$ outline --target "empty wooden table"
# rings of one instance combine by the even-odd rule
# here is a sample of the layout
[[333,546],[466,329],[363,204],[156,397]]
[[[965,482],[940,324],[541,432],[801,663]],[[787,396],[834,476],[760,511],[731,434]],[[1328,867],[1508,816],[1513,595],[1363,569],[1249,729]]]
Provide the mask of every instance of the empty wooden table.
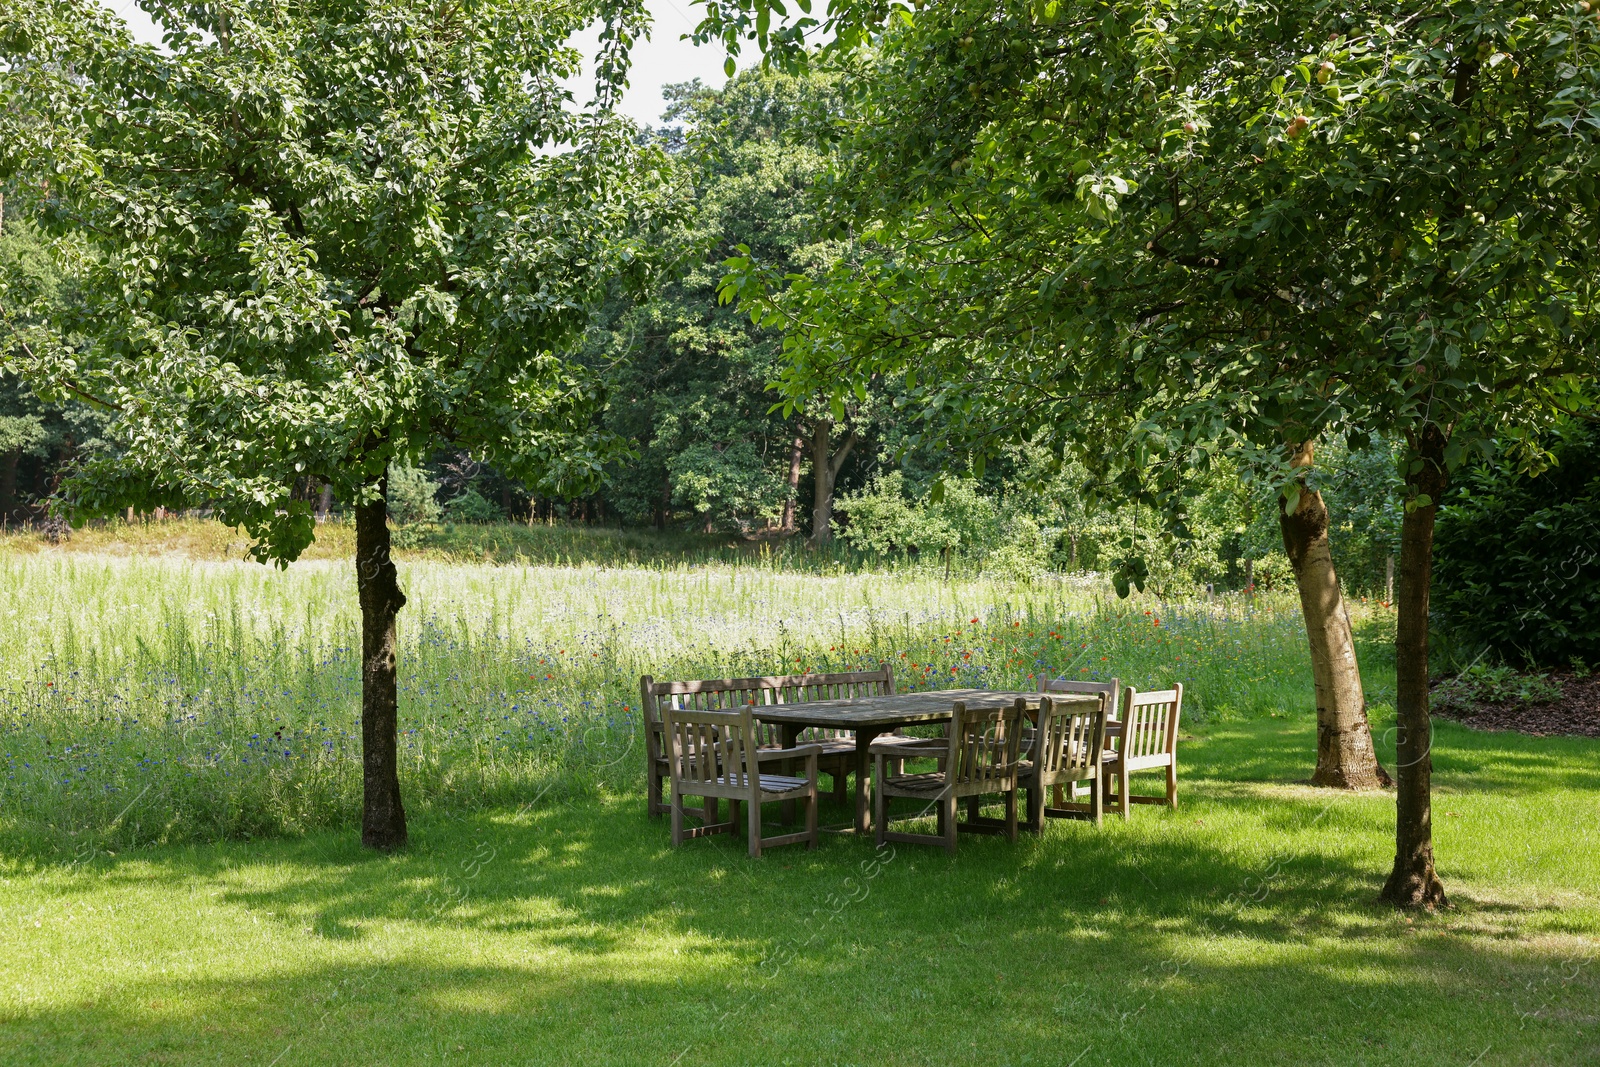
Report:
[[[868,750],[875,737],[902,727],[950,722],[953,703],[961,700],[970,708],[1006,707],[1019,698],[1026,700],[1030,709],[1037,709],[1041,695],[1036,692],[1012,692],[970,689],[955,689],[858,698],[765,705],[754,709],[758,719],[781,726],[784,746],[792,748],[799,734],[807,727],[853,731],[855,743],[856,804],[855,827],[858,833],[871,832],[870,797],[871,767]],[[1077,698],[1050,693],[1056,699],[1081,699],[1095,703],[1099,697]]]

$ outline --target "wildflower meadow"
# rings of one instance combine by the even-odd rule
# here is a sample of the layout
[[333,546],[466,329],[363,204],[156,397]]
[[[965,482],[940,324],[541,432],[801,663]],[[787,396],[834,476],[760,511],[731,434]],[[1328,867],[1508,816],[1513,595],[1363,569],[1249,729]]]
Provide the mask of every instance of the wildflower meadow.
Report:
[[[1036,677],[1121,678],[1133,685],[1185,681],[1190,722],[1304,704],[1309,686],[1296,611],[1282,598],[1165,604],[1137,599],[1125,603],[1084,581],[954,581],[918,571],[826,575],[789,572],[771,565],[617,567],[481,566],[417,561],[401,570],[410,605],[401,615],[401,759],[407,804],[471,809],[545,795],[634,790],[644,777],[637,679],[844,670],[889,661],[902,688],[1034,688]],[[346,565],[310,561],[283,571],[248,563],[141,557],[0,555],[0,579],[12,592],[0,623],[7,660],[0,678],[0,838],[46,854],[157,843],[258,837],[350,824],[360,805],[358,614]]]

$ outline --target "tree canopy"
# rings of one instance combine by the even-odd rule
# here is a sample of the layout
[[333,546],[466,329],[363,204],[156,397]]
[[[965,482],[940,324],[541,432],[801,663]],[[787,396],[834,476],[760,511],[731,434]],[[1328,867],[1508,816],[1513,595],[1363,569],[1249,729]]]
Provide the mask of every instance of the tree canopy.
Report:
[[[1539,431],[1584,410],[1597,372],[1594,319],[1600,167],[1600,24],[1586,2],[1379,4],[1346,11],[1315,3],[1183,0],[1162,7],[1098,2],[956,4],[912,11],[860,3],[829,10],[841,53],[857,27],[871,28],[875,49],[841,60],[860,72],[841,121],[841,178],[827,188],[861,238],[860,253],[824,275],[779,277],[749,256],[735,261],[727,289],[752,301],[761,319],[788,329],[787,390],[847,395],[877,375],[901,375],[925,428],[982,461],[1007,440],[1033,439],[1078,452],[1126,494],[1180,487],[1183,472],[1225,455],[1283,488],[1285,515],[1298,509],[1311,442],[1329,434],[1403,441],[1407,507],[1401,550],[1399,841],[1387,895],[1402,904],[1440,902],[1428,828],[1427,625],[1433,514],[1450,474],[1470,452],[1509,443],[1525,465],[1539,465]],[[751,28],[780,57],[792,56],[798,22],[774,31],[764,2],[713,3],[702,31],[737,37]],[[1141,560],[1128,558],[1122,579],[1141,576]]]
[[[671,162],[610,111],[645,17],[637,4],[470,0],[444,8],[409,0],[321,0],[289,7],[257,0],[175,9],[153,1],[146,8],[165,29],[165,50],[133,44],[121,24],[94,0],[24,0],[0,14],[0,178],[15,181],[34,217],[68,254],[83,302],[59,307],[54,328],[16,339],[6,357],[42,392],[80,397],[108,410],[115,451],[90,457],[70,480],[78,517],[127,505],[204,505],[253,534],[256,558],[287,564],[313,539],[312,502],[295,492],[307,479],[331,487],[356,510],[356,579],[362,615],[363,842],[386,849],[408,836],[396,765],[398,695],[395,616],[405,603],[391,554],[385,502],[388,467],[444,443],[470,450],[535,482],[567,489],[593,483],[617,446],[596,427],[602,389],[565,351],[609,286],[645,278],[652,234],[680,194]],[[604,22],[594,104],[578,109],[561,82],[580,66],[569,37],[597,17]]]
[[378,0],[283,7],[250,2],[152,14],[166,26],[168,51],[135,44],[97,3],[11,5],[0,27],[6,59],[1,167],[28,193],[32,217],[51,232],[79,237],[83,319],[58,324],[88,343],[31,344],[13,357],[39,387],[89,398],[111,410],[125,454],[113,464],[90,465],[76,482],[77,502],[88,511],[135,503],[207,503],[257,536],[261,558],[292,560],[312,536],[308,506],[288,492],[304,476],[331,483],[347,502],[370,498],[388,462],[444,439],[478,451],[547,485],[590,484],[609,453],[590,416],[601,402],[596,384],[560,355],[598,293],[620,276],[642,278],[650,226],[676,197],[677,183],[662,153],[638,143],[606,107],[623,72],[608,47],[595,108],[576,109],[560,80],[579,70],[568,36],[595,16],[610,14],[613,44],[638,31],[639,11],[619,7],[477,0],[447,8]]

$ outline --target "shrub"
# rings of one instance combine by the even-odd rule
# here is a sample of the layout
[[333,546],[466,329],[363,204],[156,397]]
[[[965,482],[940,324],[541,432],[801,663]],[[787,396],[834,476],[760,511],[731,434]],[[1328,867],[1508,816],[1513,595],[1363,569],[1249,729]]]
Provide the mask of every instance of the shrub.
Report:
[[1440,510],[1435,545],[1434,621],[1450,648],[1469,656],[1486,647],[1503,659],[1526,664],[1565,665],[1576,659],[1600,660],[1600,473],[1589,460],[1600,441],[1600,431],[1588,430],[1554,442],[1550,451],[1557,465],[1536,477],[1520,473],[1503,462],[1483,462],[1462,473]]
[[[996,502],[981,493],[976,482],[967,478],[947,482],[941,499],[934,500],[931,494],[918,501],[907,500],[902,472],[894,471],[880,477],[859,492],[839,497],[836,506],[849,520],[840,536],[856,548],[881,555],[916,553],[920,555],[949,554],[968,561],[978,562],[1006,542],[1011,526],[1002,521]],[[1027,549],[1042,562],[1046,554],[1036,526],[1031,526],[1031,540],[1038,543],[1038,549]]]
[[469,485],[463,492],[445,503],[443,512],[451,522],[472,523],[486,523],[502,521],[505,517],[501,508],[486,498],[474,487]]
[[1443,714],[1471,715],[1480,704],[1508,703],[1529,704],[1549,703],[1560,699],[1564,690],[1561,682],[1543,674],[1527,674],[1518,672],[1509,667],[1474,663],[1454,678],[1439,685],[1433,692],[1433,705]]
[[442,513],[436,498],[437,484],[423,469],[395,463],[390,466],[387,496],[388,514],[393,522],[404,525],[437,521]]

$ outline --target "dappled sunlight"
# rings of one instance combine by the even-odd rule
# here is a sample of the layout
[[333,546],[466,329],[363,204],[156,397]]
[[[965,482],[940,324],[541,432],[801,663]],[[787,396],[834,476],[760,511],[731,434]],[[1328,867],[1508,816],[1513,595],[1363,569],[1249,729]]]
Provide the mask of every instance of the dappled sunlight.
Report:
[[[959,855],[901,845],[885,858],[853,836],[827,836],[817,852],[785,847],[752,862],[737,839],[709,839],[673,851],[636,796],[544,804],[529,809],[417,821],[411,850],[389,857],[368,856],[344,836],[166,850],[38,872],[35,911],[62,937],[70,921],[91,935],[73,948],[107,961],[62,983],[46,977],[11,928],[1,980],[23,991],[4,1024],[44,1049],[91,1031],[87,1063],[130,1049],[198,1061],[211,1040],[291,1044],[306,1063],[331,1059],[336,1042],[356,1042],[385,1062],[423,1062],[489,1040],[539,1047],[541,1060],[593,1063],[671,1061],[741,1064],[759,1047],[767,1059],[798,1042],[853,1062],[930,1063],[896,1034],[981,1032],[1003,1058],[1050,1046],[1167,1056],[1200,1040],[1234,1050],[1237,1062],[1260,1063],[1291,1015],[1307,1063],[1339,1062],[1340,1043],[1314,1036],[1342,1029],[1367,1035],[1372,1062],[1460,1063],[1490,1045],[1505,1054],[1483,1062],[1540,1064],[1551,1049],[1579,1049],[1600,981],[1570,961],[1600,950],[1600,909],[1580,892],[1526,893],[1462,884],[1453,909],[1436,916],[1400,917],[1374,901],[1388,836],[1383,799],[1272,783],[1206,780],[1186,789],[1179,811],[1145,807],[1103,826],[1051,821],[1041,839],[962,839]],[[1224,738],[1197,738],[1195,761],[1230,762],[1242,754],[1204,750],[1252,743],[1248,729],[1229,727]],[[139,914],[142,932],[94,924],[113,901],[119,918]],[[15,878],[0,890],[8,916],[19,908]],[[1474,1016],[1440,1010],[1464,1002],[1482,1006]],[[1264,1002],[1286,1005],[1282,1019],[1256,1010]],[[843,1020],[873,1018],[867,1032]],[[816,1019],[840,1019],[818,1035]]]

